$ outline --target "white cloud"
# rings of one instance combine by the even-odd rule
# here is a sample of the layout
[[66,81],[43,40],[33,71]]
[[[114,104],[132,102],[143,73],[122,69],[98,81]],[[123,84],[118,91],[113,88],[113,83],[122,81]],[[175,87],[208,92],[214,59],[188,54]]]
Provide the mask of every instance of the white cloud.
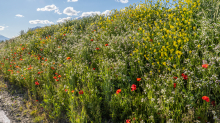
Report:
[[67,2],[77,2],[79,0],[67,0]]
[[106,16],[110,15],[110,10],[107,10],[102,13],[98,12],[100,11],[92,12],[83,12],[81,16],[74,18],[75,19],[86,17],[94,15],[95,17],[96,13],[98,15],[104,15],[106,18]]
[[136,6],[136,8],[141,8],[145,7],[145,5],[141,5],[143,4]]
[[3,27],[5,26],[0,26],[0,31],[1,31],[8,27],[9,26]]
[[80,12],[79,10],[77,13],[77,11],[72,8],[74,7],[68,7],[64,9],[63,12],[63,13],[69,15],[67,16],[78,15],[76,14]]
[[69,17],[65,18],[58,18],[60,19],[56,22],[60,23],[58,22],[62,23],[66,21],[64,20],[70,20],[71,18],[72,17]]
[[123,11],[127,9],[125,8],[121,10],[123,10]]
[[102,13],[103,14],[106,16],[110,15],[110,10],[107,10]]
[[98,11],[94,12],[84,12],[82,13],[82,17],[90,16],[94,15],[98,14],[96,15],[100,15],[100,12]]
[[55,13],[60,14],[58,15],[62,14],[62,12],[61,14],[59,10],[55,10]]
[[31,24],[39,24],[37,23],[44,24],[54,24],[54,23],[47,20],[32,20],[28,22]]
[[18,14],[15,16],[20,17],[25,17],[22,15]]
[[52,5],[48,5],[43,8],[37,8],[37,11],[51,11],[55,10],[55,13],[61,14],[63,13],[60,13],[58,8],[53,4]]
[[1,26],[0,27],[0,32],[2,29],[3,31],[5,27]]
[[115,0],[118,2],[124,3],[128,3],[128,0],[119,0],[121,1]]

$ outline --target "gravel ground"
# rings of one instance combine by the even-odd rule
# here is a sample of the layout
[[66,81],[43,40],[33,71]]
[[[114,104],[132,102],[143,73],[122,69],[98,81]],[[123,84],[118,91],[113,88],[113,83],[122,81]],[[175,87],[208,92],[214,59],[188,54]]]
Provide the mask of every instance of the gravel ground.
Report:
[[[5,115],[7,116],[10,121],[10,123],[52,123],[54,122],[52,122],[46,119],[45,121],[43,117],[38,117],[36,121],[35,118],[38,116],[31,111],[33,111],[38,107],[34,108],[34,105],[32,105],[34,101],[27,101],[28,99],[28,93],[25,89],[21,89],[18,87],[14,85],[9,84],[9,82],[8,80],[4,80],[3,75],[0,75],[0,111],[4,111]],[[62,116],[64,120],[62,120],[55,122],[54,123],[70,123],[68,119],[64,114],[63,116]],[[42,115],[44,110],[42,108],[40,111],[40,115]]]
[[[0,110],[2,110],[4,111],[6,116],[10,119],[11,122],[9,123],[33,123],[34,121],[34,116],[31,116],[29,112],[31,107],[27,107],[30,105],[26,105],[23,100],[26,99],[27,101],[27,93],[21,93],[21,90],[15,89],[14,89],[13,85],[7,84],[9,83],[8,81],[4,81],[4,79],[2,75],[0,75]],[[13,89],[15,93],[13,95]],[[22,109],[20,108],[21,106],[22,108]]]
[[[1,74],[0,77],[0,88],[1,86],[0,93],[0,109],[4,111],[7,117],[10,119],[11,123],[19,123],[17,122],[24,123],[32,123],[33,121],[33,116],[29,116],[31,115],[27,112],[27,109],[23,109],[26,107],[23,102],[23,99],[25,99],[24,94],[19,94],[19,92],[16,92],[18,93],[11,95],[13,94],[9,93],[13,91],[8,89],[11,88],[12,88],[10,84],[9,85],[7,81],[4,81],[4,79]],[[22,110],[19,110],[20,106],[22,106],[23,111],[22,113]]]

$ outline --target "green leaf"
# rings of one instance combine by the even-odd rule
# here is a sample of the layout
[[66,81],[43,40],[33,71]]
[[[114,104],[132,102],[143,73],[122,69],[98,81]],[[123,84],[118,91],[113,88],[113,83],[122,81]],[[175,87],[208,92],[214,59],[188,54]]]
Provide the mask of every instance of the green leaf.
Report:
[[186,92],[185,88],[184,90],[183,88],[182,92]]

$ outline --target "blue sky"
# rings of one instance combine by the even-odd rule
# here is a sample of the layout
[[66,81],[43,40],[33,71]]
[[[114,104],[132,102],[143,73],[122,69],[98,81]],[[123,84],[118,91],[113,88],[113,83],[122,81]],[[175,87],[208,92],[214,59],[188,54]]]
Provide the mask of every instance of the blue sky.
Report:
[[[134,4],[139,5],[137,4],[145,3],[145,0],[131,0],[0,0],[0,34],[8,38],[12,38],[20,35],[20,31],[23,30],[26,32],[28,28],[32,28],[38,26],[42,27],[51,25],[52,24],[56,24],[61,23],[68,19],[71,20],[76,19],[80,17],[88,16],[94,14],[105,14],[105,16],[108,16],[110,11],[114,9],[118,11],[127,7]],[[171,0],[167,6],[175,3]],[[166,0],[162,1],[161,1],[165,7]],[[152,0],[154,4],[158,0]],[[178,0],[175,2],[178,3]],[[173,6],[170,8],[174,8]]]

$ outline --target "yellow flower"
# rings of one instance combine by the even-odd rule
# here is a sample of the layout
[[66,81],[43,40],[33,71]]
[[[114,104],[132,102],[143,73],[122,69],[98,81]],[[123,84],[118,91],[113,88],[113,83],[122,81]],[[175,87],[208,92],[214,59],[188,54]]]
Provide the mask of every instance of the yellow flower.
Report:
[[166,62],[163,62],[163,65],[166,66]]
[[169,71],[172,71],[170,70],[172,69],[168,68]]
[[193,30],[197,29],[195,28],[197,27],[193,27]]

